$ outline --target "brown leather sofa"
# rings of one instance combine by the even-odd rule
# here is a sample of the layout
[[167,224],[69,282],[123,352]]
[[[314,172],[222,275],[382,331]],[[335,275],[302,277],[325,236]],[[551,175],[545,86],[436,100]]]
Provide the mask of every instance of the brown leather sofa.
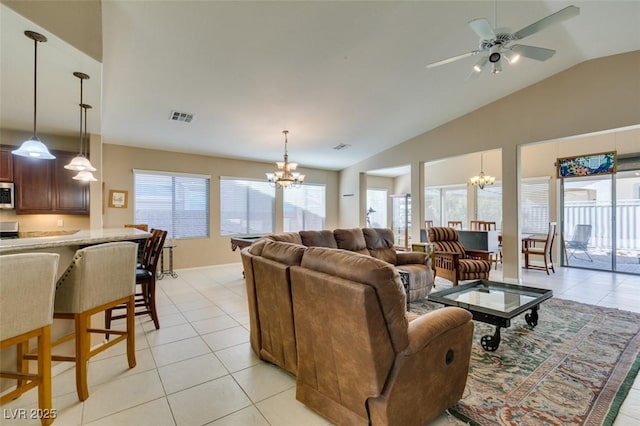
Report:
[[306,247],[293,243],[262,240],[242,251],[251,317],[251,345],[261,357],[297,375],[296,398],[335,424],[420,425],[433,419],[461,398],[466,382],[469,363],[473,326],[470,313],[460,308],[443,308],[421,316],[410,315],[405,312],[405,295],[397,269],[387,262],[366,255],[328,248]]

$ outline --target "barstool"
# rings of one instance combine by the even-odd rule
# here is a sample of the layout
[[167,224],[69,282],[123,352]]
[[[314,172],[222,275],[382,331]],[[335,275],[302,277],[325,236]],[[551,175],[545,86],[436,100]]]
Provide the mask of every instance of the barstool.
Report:
[[[54,290],[59,258],[59,254],[39,253],[24,253],[26,254],[3,255],[0,259],[0,327],[0,350],[13,346],[17,346],[17,355],[16,372],[0,372],[0,377],[18,380],[16,389],[1,396],[0,404],[16,398],[34,387],[38,386],[38,407],[42,425],[52,424],[55,414],[52,408],[51,375],[51,326],[53,319]],[[22,358],[29,351],[29,339],[37,337],[38,370],[37,374],[30,374],[28,362]]]
[[[150,315],[156,329],[160,328],[155,301],[155,292],[158,261],[162,255],[162,251],[167,234],[167,231],[156,229],[151,229],[152,237],[148,239],[147,243],[145,246],[142,263],[137,266],[136,273],[136,284],[140,286],[140,293],[136,293],[135,307],[143,309],[137,309],[134,315]],[[116,314],[115,316],[113,312],[125,307],[123,306],[117,306],[105,311],[105,323],[107,328],[109,328],[112,320],[124,318],[125,314]]]
[[[69,319],[74,321],[75,331],[55,341],[52,346],[71,340],[75,337],[75,356],[65,356],[53,355],[51,360],[76,362],[76,386],[79,399],[84,402],[89,396],[87,381],[87,364],[90,358],[119,342],[126,339],[128,364],[130,368],[135,367],[135,277],[137,250],[137,244],[130,242],[115,242],[91,246],[76,251],[73,261],[59,280],[56,287],[54,314],[54,319]],[[95,329],[91,327],[91,316],[122,304],[127,305],[126,322],[126,330]],[[118,337],[93,349],[90,348],[90,338],[92,333],[117,335]]]

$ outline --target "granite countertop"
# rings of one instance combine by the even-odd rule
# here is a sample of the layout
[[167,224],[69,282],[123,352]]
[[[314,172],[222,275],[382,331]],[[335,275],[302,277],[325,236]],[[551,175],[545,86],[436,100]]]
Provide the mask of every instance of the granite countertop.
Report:
[[121,241],[139,239],[145,239],[151,237],[151,233],[132,228],[110,228],[106,229],[97,229],[73,231],[37,231],[36,235],[46,235],[44,236],[31,236],[24,238],[0,240],[0,253],[20,252],[67,246],[75,246],[97,244],[108,242]]

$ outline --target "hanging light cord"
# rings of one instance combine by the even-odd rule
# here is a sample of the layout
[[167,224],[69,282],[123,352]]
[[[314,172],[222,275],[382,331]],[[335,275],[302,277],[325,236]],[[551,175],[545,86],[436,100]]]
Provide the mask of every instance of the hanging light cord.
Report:
[[35,48],[34,51],[34,110],[33,117],[34,115],[33,122],[33,139],[38,141],[37,132],[37,128],[36,124],[37,116],[36,112],[37,110],[37,50],[38,40],[34,39]]

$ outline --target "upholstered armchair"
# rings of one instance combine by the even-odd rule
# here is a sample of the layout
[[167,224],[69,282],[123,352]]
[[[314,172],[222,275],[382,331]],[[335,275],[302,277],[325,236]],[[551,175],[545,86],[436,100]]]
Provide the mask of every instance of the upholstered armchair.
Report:
[[429,253],[419,252],[397,252],[395,248],[393,230],[386,228],[363,228],[362,230],[368,251],[371,257],[383,260],[394,265],[399,269],[407,273],[409,278],[409,301],[419,300],[427,296],[433,287],[434,279]]
[[436,275],[451,281],[457,286],[460,280],[488,279],[491,268],[490,257],[490,252],[479,250],[466,250],[463,245],[459,242],[459,234],[457,230],[449,227],[433,227],[428,229],[428,239],[434,246],[434,269]]

